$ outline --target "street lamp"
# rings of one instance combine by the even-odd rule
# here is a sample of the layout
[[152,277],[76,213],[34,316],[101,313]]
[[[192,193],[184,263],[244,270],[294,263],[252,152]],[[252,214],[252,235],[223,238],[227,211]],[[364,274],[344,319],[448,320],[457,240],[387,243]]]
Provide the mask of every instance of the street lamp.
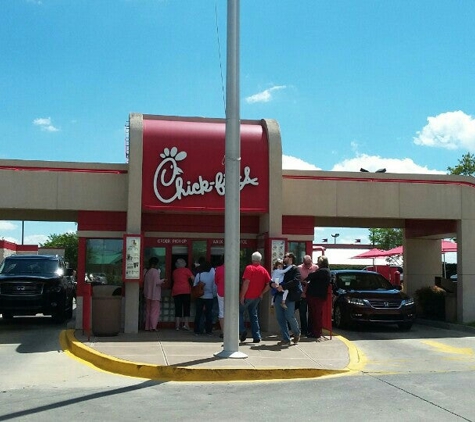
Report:
[[338,233],[334,233],[336,234],[331,234],[331,235],[334,239],[334,244],[336,244],[336,240],[338,236],[339,237],[340,234]]

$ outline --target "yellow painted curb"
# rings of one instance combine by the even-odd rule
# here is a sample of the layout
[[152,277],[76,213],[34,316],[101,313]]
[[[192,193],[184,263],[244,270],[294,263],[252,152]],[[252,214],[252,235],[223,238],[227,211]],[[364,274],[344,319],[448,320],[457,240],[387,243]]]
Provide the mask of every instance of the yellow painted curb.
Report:
[[74,337],[74,329],[62,331],[60,335],[60,344],[64,350],[96,367],[109,372],[127,376],[164,381],[252,381],[275,380],[305,379],[316,378],[324,376],[337,375],[348,373],[350,369],[336,370],[309,368],[272,368],[252,369],[224,368],[220,369],[204,368],[192,368],[177,366],[165,366],[131,362],[123,360],[103,354],[85,345]]
[[363,371],[363,370],[367,363],[367,359],[363,352],[359,349],[351,342],[342,336],[338,335],[338,337],[341,341],[345,343],[348,349],[349,357],[349,365],[345,368],[349,371],[354,373]]

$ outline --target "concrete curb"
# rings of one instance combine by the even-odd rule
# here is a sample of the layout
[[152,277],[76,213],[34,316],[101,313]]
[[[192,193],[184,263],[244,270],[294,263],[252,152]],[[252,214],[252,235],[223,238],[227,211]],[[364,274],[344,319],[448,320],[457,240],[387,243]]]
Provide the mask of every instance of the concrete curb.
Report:
[[163,381],[191,382],[196,381],[255,381],[276,380],[307,379],[339,375],[349,374],[359,370],[360,365],[364,363],[358,350],[347,339],[343,340],[349,348],[350,363],[347,368],[339,370],[308,368],[264,368],[260,369],[206,368],[191,368],[187,367],[154,365],[127,361],[103,354],[85,345],[76,339],[73,328],[61,331],[60,338],[61,347],[77,358],[87,362],[97,368],[113,373],[126,376]]

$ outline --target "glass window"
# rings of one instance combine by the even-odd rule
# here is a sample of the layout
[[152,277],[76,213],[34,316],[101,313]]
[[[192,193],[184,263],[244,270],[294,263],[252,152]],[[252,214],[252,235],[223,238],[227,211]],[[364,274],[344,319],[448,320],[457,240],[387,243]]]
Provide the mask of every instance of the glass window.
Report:
[[[252,254],[254,250],[250,248],[241,248],[240,251],[240,261],[239,266],[240,276],[240,280],[244,272],[245,267],[250,264],[251,264],[252,258]],[[263,261],[261,265],[264,265]]]
[[224,246],[212,246],[210,249],[210,253],[211,257],[210,258],[211,264],[213,267],[217,267],[221,263],[222,259],[223,256],[224,258]]
[[101,284],[122,285],[123,280],[122,273],[123,239],[88,239],[86,245],[86,276],[90,282]]
[[[160,278],[166,278],[166,247],[151,247],[149,248],[145,248],[144,253],[144,259],[143,263],[145,268],[148,268],[148,262],[151,257],[157,257],[159,261],[158,267],[160,270]],[[162,289],[165,287],[167,286],[163,286]]]
[[195,240],[197,241],[192,241],[192,262],[189,268],[193,268],[193,264],[197,262],[198,262],[199,258],[203,257],[206,258],[207,256],[207,241],[205,240]]
[[288,251],[294,254],[296,258],[296,260],[295,264],[298,265],[302,263],[303,262],[303,258],[306,254],[306,242],[297,242],[292,241],[288,242]]

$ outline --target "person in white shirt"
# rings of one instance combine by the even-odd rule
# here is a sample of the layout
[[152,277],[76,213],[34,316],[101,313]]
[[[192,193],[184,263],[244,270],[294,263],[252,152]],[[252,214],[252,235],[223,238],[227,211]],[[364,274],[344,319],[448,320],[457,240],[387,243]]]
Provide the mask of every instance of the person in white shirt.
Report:
[[213,319],[213,313],[212,315],[214,298],[216,295],[215,270],[210,263],[206,262],[202,265],[200,265],[200,272],[195,275],[194,282],[194,286],[201,282],[204,283],[204,292],[202,296],[196,299],[195,304],[196,308],[195,310],[194,331],[195,335],[203,334],[203,330],[201,326],[201,322],[203,313],[205,318],[205,331],[207,335],[212,335]]
[[[292,268],[289,265],[285,270],[283,267],[283,261],[279,259],[274,263],[273,271],[271,277],[272,277],[272,281],[278,285],[282,283],[284,278],[284,274]],[[286,299],[288,295],[288,290],[285,290],[282,296],[280,306],[287,310]],[[276,288],[272,288],[272,295],[271,306],[274,306],[277,290]]]

